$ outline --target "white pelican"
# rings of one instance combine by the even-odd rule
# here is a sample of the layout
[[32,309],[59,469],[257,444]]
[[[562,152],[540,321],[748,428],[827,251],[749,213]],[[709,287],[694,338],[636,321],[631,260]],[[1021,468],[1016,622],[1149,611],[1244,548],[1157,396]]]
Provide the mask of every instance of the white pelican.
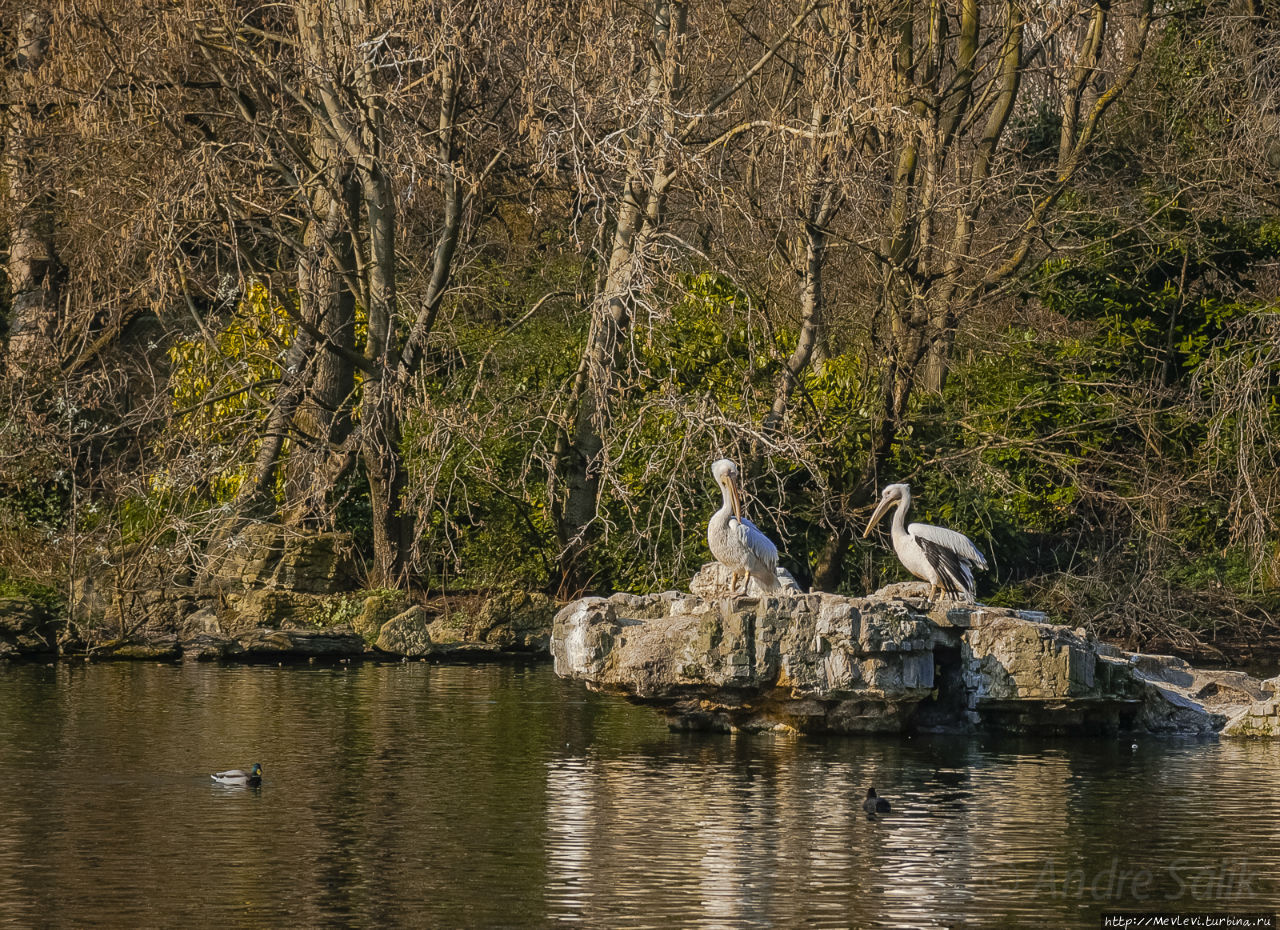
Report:
[[735,593],[738,575],[744,576],[744,594],[752,577],[763,590],[771,591],[780,587],[776,574],[777,552],[775,545],[749,520],[742,516],[740,498],[737,485],[739,470],[735,463],[726,458],[713,463],[711,471],[723,494],[723,506],[712,517],[709,523],[707,539],[713,556],[731,571],[730,594]]
[[893,484],[886,487],[863,535],[867,537],[889,507],[897,505],[892,525],[892,538],[895,552],[904,567],[917,577],[930,583],[929,596],[932,600],[938,588],[953,598],[973,601],[975,597],[974,568],[986,570],[987,564],[983,555],[967,537],[960,533],[930,524],[916,523],[905,526],[905,515],[912,501],[908,484]]

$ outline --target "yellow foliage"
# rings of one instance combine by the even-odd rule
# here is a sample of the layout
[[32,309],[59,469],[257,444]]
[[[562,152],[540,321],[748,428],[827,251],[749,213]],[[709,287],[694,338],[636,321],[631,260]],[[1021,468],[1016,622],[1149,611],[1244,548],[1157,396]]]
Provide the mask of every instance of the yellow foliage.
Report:
[[[225,326],[210,335],[176,341],[169,351],[171,398],[176,412],[175,427],[186,436],[205,444],[226,447],[229,452],[227,467],[211,475],[209,490],[217,500],[232,498],[246,474],[260,440],[258,427],[265,419],[280,376],[285,355],[297,329],[285,307],[274,301],[268,288],[260,281],[252,280]],[[159,474],[152,479],[163,482]]]

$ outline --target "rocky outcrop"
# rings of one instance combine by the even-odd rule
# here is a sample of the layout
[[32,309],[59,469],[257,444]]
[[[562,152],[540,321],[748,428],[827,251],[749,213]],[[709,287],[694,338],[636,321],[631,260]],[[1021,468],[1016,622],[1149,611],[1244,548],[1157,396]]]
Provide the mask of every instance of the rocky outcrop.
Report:
[[541,593],[504,592],[473,605],[474,609],[454,607],[446,610],[439,606],[432,610],[422,606],[413,606],[387,621],[380,628],[375,645],[381,651],[410,658],[452,658],[504,654],[546,654],[555,610],[553,602]]
[[[740,593],[755,596],[766,594],[754,578],[748,579],[745,590],[740,579],[736,591],[730,588],[731,580],[729,568],[718,562],[710,562],[703,565],[690,582],[690,592],[696,596],[706,598],[732,596]],[[780,593],[795,594],[802,593],[793,576],[784,568],[777,568],[775,572],[780,588]]]
[[25,597],[5,596],[0,598],[0,659],[10,657],[43,655],[57,652],[56,626],[52,615],[41,603]]
[[1128,653],[1049,621],[1044,613],[926,601],[922,584],[893,585],[870,597],[854,598],[822,594],[707,598],[668,593],[644,597],[625,594],[575,601],[556,615],[551,646],[557,674],[658,709],[675,728],[855,733],[987,729],[1021,733],[1128,732],[1235,735],[1228,721],[1242,734],[1275,727],[1275,682],[1261,682],[1237,672],[1195,670],[1176,658]]
[[1261,683],[1256,699],[1247,705],[1235,710],[1230,716],[1222,732],[1224,736],[1243,738],[1262,738],[1275,739],[1280,738],[1280,675]]
[[272,522],[249,526],[211,552],[208,573],[214,582],[227,588],[249,590],[269,588],[307,594],[325,594],[354,589],[356,585],[351,540],[347,534],[335,532],[301,532]]
[[[230,661],[332,660],[359,657],[443,658],[517,654],[546,655],[555,605],[542,594],[508,593],[414,606],[406,594],[390,590],[358,591],[353,569],[354,547],[349,537],[340,533],[309,533],[273,524],[254,524],[212,549],[198,573],[174,554],[135,547],[105,555],[98,566],[76,582],[73,601],[86,652],[94,658],[178,658]],[[8,646],[0,624],[0,657],[16,650]]]

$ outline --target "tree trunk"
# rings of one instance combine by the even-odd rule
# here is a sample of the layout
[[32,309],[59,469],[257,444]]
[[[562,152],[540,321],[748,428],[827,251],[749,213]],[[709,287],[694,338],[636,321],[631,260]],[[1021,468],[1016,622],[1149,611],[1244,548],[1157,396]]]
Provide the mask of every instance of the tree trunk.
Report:
[[[652,130],[645,130],[633,145],[634,167],[628,172],[619,202],[608,264],[593,304],[591,326],[570,397],[572,434],[559,437],[549,485],[553,502],[559,499],[557,484],[563,487],[563,503],[552,503],[560,546],[561,591],[577,593],[590,582],[583,558],[589,544],[591,526],[596,518],[604,428],[608,420],[610,397],[620,360],[620,350],[631,327],[634,298],[633,280],[644,257],[643,243],[660,217],[668,179],[665,159],[651,151],[657,143]],[[661,94],[665,84],[669,96],[677,97],[679,80],[676,63],[685,30],[685,4],[668,0],[655,0],[653,16],[654,56],[650,63],[648,89],[651,100]],[[656,160],[657,166],[649,176],[644,165]]]
[[51,194],[41,176],[39,144],[41,114],[33,97],[48,50],[51,14],[39,6],[18,14],[15,65],[8,78],[8,115],[4,149],[4,170],[8,180],[12,217],[7,268],[11,298],[8,355],[10,370],[19,376],[59,362],[53,343],[58,308],[57,263],[52,234]]
[[[890,453],[895,432],[892,421],[886,416],[881,420],[873,434],[867,461],[859,475],[846,486],[852,489],[846,494],[838,482],[833,482],[833,495],[841,499],[846,511],[864,508],[875,499],[883,469]],[[812,590],[834,592],[844,579],[844,564],[851,544],[858,529],[842,521],[830,532],[817,561],[811,583]]]
[[401,454],[401,425],[397,405],[398,380],[395,375],[398,364],[394,327],[397,300],[396,211],[390,181],[377,160],[371,170],[364,172],[363,184],[369,247],[365,268],[368,279],[368,335],[365,353],[379,374],[370,377],[364,385],[361,409],[362,454],[370,487],[375,555],[374,582],[387,587],[406,586],[413,538],[413,520],[403,511],[403,496],[407,481]]
[[351,431],[350,407],[354,389],[354,366],[350,358],[331,348],[335,345],[355,351],[355,295],[348,284],[357,274],[353,244],[349,231],[354,220],[358,218],[360,189],[352,173],[343,169],[341,157],[335,146],[325,144],[327,136],[318,128],[312,138],[313,151],[327,181],[316,188],[311,199],[311,215],[303,239],[303,250],[298,259],[298,285],[299,313],[328,340],[321,344],[295,418],[294,444],[288,460],[286,487],[286,511],[289,522],[324,525],[329,514],[334,485],[345,469],[335,466],[333,459]]
[[374,553],[372,582],[379,586],[402,588],[407,586],[414,536],[414,521],[402,510],[407,478],[400,452],[401,427],[394,394],[395,386],[386,384],[382,379],[370,379],[364,384],[361,411],[361,452],[370,491]]

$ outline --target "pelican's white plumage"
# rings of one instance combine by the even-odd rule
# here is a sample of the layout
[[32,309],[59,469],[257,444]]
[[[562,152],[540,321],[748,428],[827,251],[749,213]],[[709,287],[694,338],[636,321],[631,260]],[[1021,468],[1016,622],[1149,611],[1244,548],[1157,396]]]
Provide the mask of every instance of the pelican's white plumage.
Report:
[[904,483],[886,486],[864,534],[865,538],[887,510],[896,504],[892,527],[892,538],[895,551],[902,564],[915,576],[930,583],[930,598],[938,588],[951,597],[973,601],[975,597],[974,569],[987,569],[985,557],[967,537],[960,533],[941,527],[920,523],[905,524],[905,515],[911,503],[910,487]]
[[766,592],[779,588],[776,571],[777,563],[777,548],[750,520],[742,516],[738,487],[739,471],[735,463],[727,459],[721,459],[712,464],[711,471],[722,492],[723,505],[712,517],[708,526],[708,543],[714,557],[731,572],[730,591],[734,594],[739,574],[744,578],[744,592],[752,577]]

